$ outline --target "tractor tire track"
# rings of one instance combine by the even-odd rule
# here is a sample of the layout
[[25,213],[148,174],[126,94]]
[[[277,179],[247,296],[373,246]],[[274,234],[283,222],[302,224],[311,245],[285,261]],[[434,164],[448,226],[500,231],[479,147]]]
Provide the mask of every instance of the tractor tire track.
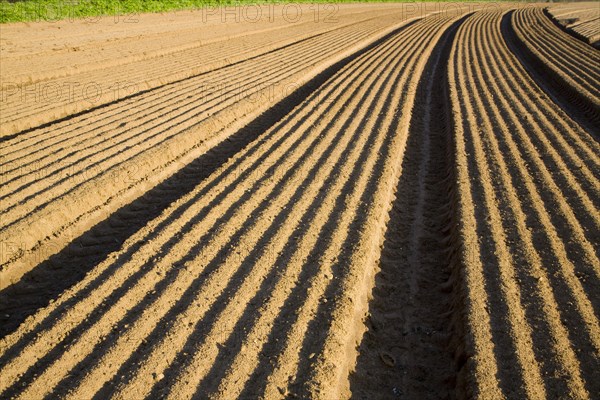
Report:
[[417,101],[414,109],[402,171],[395,194],[396,198],[387,226],[380,262],[380,270],[377,274],[366,323],[368,330],[363,338],[355,372],[351,379],[353,398],[361,399],[394,398],[423,399],[456,398],[461,389],[457,387],[458,357],[461,326],[456,326],[454,319],[461,318],[462,311],[454,308],[455,289],[451,280],[452,269],[448,259],[451,249],[447,228],[451,222],[451,178],[452,164],[450,144],[449,114],[445,94],[438,85],[446,80],[447,72],[446,64],[455,34],[465,17],[449,28],[439,42],[422,77],[417,90]]

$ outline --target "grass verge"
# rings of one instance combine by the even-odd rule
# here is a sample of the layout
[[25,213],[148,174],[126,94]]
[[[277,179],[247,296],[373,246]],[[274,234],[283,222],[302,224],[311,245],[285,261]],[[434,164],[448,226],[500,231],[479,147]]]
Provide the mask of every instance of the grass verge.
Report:
[[[92,20],[101,16],[124,16],[133,14],[155,12],[163,12],[175,10],[194,9],[205,7],[276,3],[338,3],[361,2],[386,2],[386,0],[294,0],[287,1],[283,0],[32,0],[14,1],[0,0],[0,23],[38,21],[52,21],[87,18]],[[414,2],[418,0],[409,0],[403,2]],[[428,1],[440,1],[438,0],[424,0]]]

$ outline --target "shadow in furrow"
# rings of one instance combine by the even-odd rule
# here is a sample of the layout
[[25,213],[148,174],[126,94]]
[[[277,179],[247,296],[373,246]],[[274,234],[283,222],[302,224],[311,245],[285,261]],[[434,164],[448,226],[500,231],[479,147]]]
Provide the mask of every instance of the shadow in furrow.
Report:
[[[263,132],[283,115],[287,115],[291,110],[326,80],[350,61],[395,33],[393,32],[366,48],[330,67],[252,123],[237,133],[225,143],[183,168],[178,174],[129,205],[125,207],[72,243],[69,247],[29,274],[28,283],[38,284],[38,289],[45,289],[45,303],[54,298],[64,290],[80,280],[93,267],[105,258],[109,253],[118,249],[128,237],[154,217],[160,214],[171,202],[181,197],[248,143]],[[18,393],[19,387],[34,377],[36,371],[42,370],[59,357],[62,351],[88,327],[92,326],[109,306],[115,302],[153,266],[149,262],[127,280],[122,287],[114,292],[100,310],[95,310],[94,315],[70,334],[52,351],[43,357],[9,389],[3,394]],[[132,255],[144,243],[137,243],[120,258],[122,258],[98,277],[75,298],[69,300],[17,343],[2,356],[3,364],[15,357],[21,348],[40,332],[52,325],[53,321],[66,309],[85,297],[108,277]],[[13,321],[12,330],[37,308],[44,305],[27,296],[22,297],[30,302],[25,304],[14,302],[12,310],[20,306],[21,315],[19,322]],[[7,299],[20,293],[21,283],[6,289],[1,295]],[[63,265],[69,267],[62,278],[48,272]],[[52,276],[57,281],[43,286],[42,277]],[[98,246],[96,254],[90,255],[82,248]],[[108,238],[115,242],[101,242],[98,238]],[[161,223],[163,227],[176,217],[171,217],[168,221]],[[133,320],[135,316],[131,313],[125,318]],[[2,305],[6,311],[6,302],[2,301]],[[75,280],[73,274],[78,274]]]
[[[97,307],[87,319],[72,329],[57,347],[39,359],[37,363],[24,374],[19,381],[21,385],[29,381],[60,357],[66,345],[73,342],[88,329],[92,328],[101,318],[109,310],[134,286],[147,276],[154,266],[153,261],[149,260],[142,265],[135,273],[130,276]],[[45,327],[50,326],[57,317],[71,306],[81,300],[106,279],[119,267],[125,265],[132,255],[145,243],[154,239],[159,232],[182,215],[186,209],[211,190],[220,180],[215,178],[212,183],[174,211],[166,220],[161,222],[148,236],[141,240],[105,271],[101,275],[102,279],[97,278],[91,285],[71,299],[64,305],[52,313],[52,318],[47,318],[36,331],[40,331]],[[115,329],[122,330],[124,326],[130,325],[138,319],[142,311],[160,297],[170,284],[176,281],[181,271],[180,266],[192,259],[209,238],[209,235],[204,235],[188,255],[177,261],[164,278],[154,286],[154,292],[146,296],[120,320]],[[180,231],[185,232],[206,217],[212,208],[223,200],[227,193],[231,190],[240,182],[271,153],[278,149],[285,138],[282,138],[271,147],[268,152],[259,158],[225,190],[181,227]],[[106,347],[111,345],[115,336],[110,336],[97,345],[92,352],[79,363],[77,369],[80,373],[75,373],[59,383],[57,393],[62,393],[72,385],[77,379],[79,374],[97,358],[101,356]],[[226,213],[216,222],[215,227],[228,221],[235,211],[237,205],[248,199],[254,191],[250,190],[234,204],[230,206]],[[158,258],[167,253],[172,246],[179,240],[179,236],[172,236],[157,252],[154,258]],[[207,278],[214,269],[207,269],[197,280],[199,286]],[[22,345],[18,344],[10,350],[9,355],[14,356]],[[239,162],[238,161],[224,171],[231,173]],[[217,255],[216,259],[224,258],[227,253],[223,250]],[[264,178],[254,184],[253,189],[259,186]],[[256,147],[247,153],[249,157],[256,151]],[[165,328],[161,324],[160,332]],[[284,119],[290,120],[293,115]],[[33,332],[25,336],[31,337]]]
[[[138,349],[121,367],[118,373],[105,386],[97,395],[98,399],[109,395],[111,390],[120,381],[126,381],[135,374],[139,361],[144,359],[154,347],[159,344],[167,328],[171,326],[179,313],[186,309],[213,273],[222,267],[222,262],[231,255],[231,250],[248,231],[256,219],[255,211],[248,219],[246,223],[239,229],[235,233],[213,258],[181,296],[179,300],[163,318],[145,340],[148,344]],[[253,196],[254,190],[268,179],[269,174],[265,174],[261,179],[254,184],[252,189],[247,191],[216,221],[214,225],[182,259],[176,262],[172,271],[166,278],[157,285],[156,292],[152,297],[159,297],[169,284],[177,280],[179,266],[194,259],[202,249],[206,246],[212,235],[221,226],[231,219],[238,207],[242,205]],[[230,295],[236,292],[238,284],[243,281],[250,268],[242,267],[236,271],[231,279],[231,283],[219,297],[211,310],[216,317]],[[150,304],[151,300],[143,300],[130,311],[120,325],[130,324],[139,318],[142,311]],[[85,370],[101,355],[111,343],[107,342],[99,346],[79,364],[78,369]],[[208,206],[183,226],[181,231],[186,232],[196,223],[200,222],[204,218],[211,207]],[[276,196],[282,193],[279,185],[261,204],[256,210],[264,209]],[[71,376],[68,382],[63,382],[63,388],[59,389],[58,394],[67,389],[68,384],[72,384],[73,380]],[[260,245],[257,245],[255,250],[251,256],[255,258],[259,256]],[[293,165],[288,170],[286,176],[290,175],[298,165]],[[306,153],[310,152],[317,144],[316,142],[306,149]],[[338,137],[330,143],[330,148],[335,147]],[[283,155],[289,154],[295,146],[291,146]],[[163,246],[166,252],[174,242]],[[264,158],[262,156],[255,164]],[[320,165],[321,160],[315,165]]]
[[[150,146],[147,150],[154,148],[172,139],[190,129],[184,128],[177,131],[177,125],[189,122],[196,118],[200,118],[210,110],[211,115],[221,112],[226,108],[229,102],[240,96],[240,82],[229,83],[227,90],[220,93],[207,93],[206,99],[194,109],[193,113],[189,111],[180,111],[175,115],[170,115],[168,119],[159,122],[164,125],[172,123],[168,126],[164,126],[157,132],[151,133],[158,125],[147,126],[130,137],[119,137],[130,131],[135,131],[139,126],[128,127],[113,138],[114,142],[110,146],[102,147],[95,149],[83,157],[64,164],[52,172],[52,175],[36,177],[22,184],[10,192],[0,197],[0,201],[4,198],[15,195],[24,190],[38,183],[49,179],[54,181],[52,185],[44,187],[26,196],[17,204],[12,205],[2,211],[7,212],[17,207],[22,203],[38,197],[42,194],[53,189],[56,185],[63,184],[79,175],[88,175],[90,179],[102,176],[106,171],[98,168],[104,163],[124,152],[161,136],[168,130],[169,135],[162,138],[156,143]],[[102,158],[87,166],[83,169],[73,174],[69,173],[80,161],[102,154]],[[249,87],[256,83],[255,93],[247,92],[249,98],[260,91],[265,82],[264,77],[259,77],[252,81],[244,82],[244,87]],[[15,220],[3,227],[7,228],[49,204],[57,198],[55,197],[38,206],[28,214]],[[110,168],[125,164],[140,154],[136,153],[125,159],[112,164]],[[287,70],[278,71],[274,76],[284,76],[299,68],[293,65]],[[197,101],[197,99],[190,100],[186,99],[182,104],[178,104],[178,108],[184,109]],[[68,194],[89,181],[85,181],[69,188],[63,195]],[[207,108],[206,104],[214,100],[218,97],[218,104]],[[184,115],[185,119],[176,123],[170,122]],[[78,153],[72,152],[61,157],[68,158]],[[19,178],[15,177],[3,183],[8,184]],[[149,122],[157,120],[160,116],[154,116]],[[112,154],[104,155],[108,150],[114,150]],[[202,119],[194,124],[200,124],[206,120]],[[138,140],[136,143],[127,143],[133,140]],[[28,164],[24,164],[20,168],[26,168]],[[271,80],[276,79],[272,76],[267,77]],[[312,56],[312,59],[318,59],[318,56]],[[309,59],[303,61],[308,63]]]
[[[259,355],[258,368],[253,371],[247,383],[253,387],[246,386],[240,398],[259,398],[267,381],[265,375],[258,379],[256,375],[266,373],[261,368],[272,366],[269,360],[275,354],[279,354],[283,349],[279,346],[284,343],[288,332],[298,314],[298,310],[306,300],[308,287],[317,275],[320,269],[319,259],[331,240],[330,234],[335,230],[335,224],[343,210],[342,206],[345,196],[351,188],[347,182],[336,202],[337,206],[328,217],[328,222],[317,222],[318,212],[329,193],[325,190],[320,190],[302,217],[292,237],[287,240],[286,244],[273,263],[274,267],[264,281],[258,291],[254,296],[233,330],[231,335],[221,348],[218,358],[199,385],[196,394],[200,397],[216,392],[221,381],[224,377],[247,337],[244,332],[257,325],[257,316],[261,314],[257,309],[277,287],[279,282],[284,278],[292,258],[299,250],[300,238],[304,237],[312,226],[317,225],[319,232],[318,246],[312,248],[306,257],[300,256],[301,259],[305,260],[289,296],[270,327],[267,342],[261,349]],[[359,124],[350,141],[351,147],[346,148],[333,167],[333,172],[323,184],[323,188],[331,187],[339,177],[344,162],[352,150],[366,123],[365,118]],[[368,156],[376,135],[372,135],[362,149],[357,165],[362,165]],[[355,182],[361,169],[356,167],[348,182]],[[371,103],[365,112],[365,116],[370,115],[374,112],[374,103]],[[304,185],[300,185],[294,196],[301,197]],[[346,131],[353,119],[349,119],[341,129],[342,132]],[[311,180],[310,175],[304,183],[308,184]],[[364,104],[364,98],[359,102]],[[386,88],[385,83],[381,88]]]
[[[221,315],[227,303],[226,300],[237,292],[240,284],[251,271],[256,260],[265,254],[268,242],[280,227],[288,213],[284,213],[278,215],[254,249],[245,259],[230,281],[230,283],[219,296],[202,320],[197,323],[185,346],[179,353],[174,362],[165,372],[165,378],[154,387],[150,397],[156,397],[163,391],[169,389],[163,385],[177,376],[189,361],[185,354],[193,354],[195,346],[207,336],[217,318]],[[297,191],[291,196],[286,209],[299,200],[302,193],[302,188],[311,182],[313,176],[321,165],[325,156],[333,151],[337,145],[338,137],[328,145],[328,149],[317,163],[313,166],[309,175],[298,187]],[[173,320],[180,311],[188,306],[195,293],[202,286],[202,282],[197,282],[186,293],[178,304],[164,319],[160,326],[163,326]],[[145,349],[142,353],[134,354],[124,365],[116,377],[125,374],[125,382],[128,376],[135,373],[137,361],[144,358],[146,353]],[[239,239],[249,228],[256,216],[251,215],[248,222],[244,226],[230,241],[230,245],[237,243]],[[227,256],[227,251],[231,246],[225,244],[223,254],[214,258],[209,268],[218,268],[223,259]],[[273,198],[280,194],[281,185],[263,201],[263,205],[259,209],[269,204]],[[162,329],[157,328],[150,336],[150,342],[158,341],[164,333]],[[271,281],[277,273],[278,269],[273,267],[267,274],[265,282]],[[107,385],[99,395],[101,397],[111,392],[110,387],[116,385],[115,380]],[[215,382],[211,377],[217,371],[212,369],[206,382]],[[290,172],[295,170],[300,164],[291,167],[285,177],[291,177]],[[229,341],[243,339],[243,336],[234,335]],[[337,118],[333,119],[325,129],[329,129]],[[250,316],[247,311],[242,318],[243,321]],[[220,347],[229,349],[227,353],[231,351],[229,345]],[[319,206],[314,201],[311,209]],[[222,363],[218,361],[215,365],[222,367]],[[333,101],[327,110],[331,108],[334,103]],[[221,350],[219,357],[224,357]],[[117,382],[122,378],[115,378]],[[341,107],[339,113],[345,107]],[[199,248],[191,252],[197,252]]]
[[[544,317],[547,313],[544,308],[555,302],[560,319],[565,328],[571,343],[577,344],[576,356],[580,362],[578,369],[590,393],[598,392],[594,386],[597,381],[592,377],[599,361],[594,356],[593,341],[586,330],[578,328],[586,326],[585,317],[577,310],[577,295],[568,284],[563,270],[565,262],[572,262],[577,275],[585,276],[592,271],[586,271],[586,263],[579,253],[578,244],[569,240],[572,236],[572,227],[568,221],[558,213],[549,213],[550,227],[556,230],[557,239],[565,243],[565,260],[553,249],[552,236],[541,218],[541,213],[535,202],[530,200],[531,194],[524,182],[524,175],[530,174],[534,176],[539,174],[528,158],[531,154],[523,143],[523,139],[513,131],[509,131],[504,135],[498,135],[496,144],[499,154],[507,156],[504,160],[508,182],[512,185],[518,199],[523,200],[519,206],[527,218],[527,224],[531,231],[532,251],[536,252],[542,267],[540,272],[548,282],[550,291],[545,293],[539,289],[540,274],[532,267],[533,260],[523,253],[520,241],[507,241],[506,245],[513,257],[514,275],[518,285],[524,315],[529,325],[535,327],[531,333],[532,346],[537,357],[544,362],[539,365],[549,397],[569,392],[569,388],[560,362],[554,361],[559,359],[556,347],[555,330],[551,319]],[[506,233],[507,238],[519,237],[517,216],[512,212],[506,212],[502,217],[503,221],[502,228]],[[534,191],[546,205],[546,209],[559,209],[559,204],[555,204],[554,195],[547,184],[538,184]],[[592,306],[596,311],[598,302],[593,294],[599,292],[595,280],[582,279],[581,286]],[[517,208],[502,194],[507,190],[503,184],[494,185],[495,196],[500,210],[513,210]],[[548,160],[544,160],[553,178],[560,179],[561,175],[555,171],[559,168]],[[512,121],[506,109],[500,108],[496,120]],[[504,173],[495,162],[489,165],[492,176],[500,176]],[[534,133],[526,137],[533,141],[535,149],[542,146]],[[520,157],[532,170],[527,171],[520,168],[517,161]],[[484,108],[489,109],[494,101],[483,98]],[[558,181],[558,187],[566,191],[569,183]],[[515,381],[506,376],[505,381],[508,388]],[[493,153],[492,144],[487,144],[488,152]],[[560,198],[575,198],[564,194]],[[586,222],[586,217],[582,216],[579,221]],[[483,75],[483,81],[492,77]],[[497,357],[501,361],[501,352]],[[511,149],[510,142],[515,146]]]
[[[242,160],[237,160],[215,177],[205,188],[181,205],[162,221],[157,226],[151,233],[137,242],[89,284],[55,310],[34,329],[23,337],[0,358],[0,363],[6,363],[18,355],[19,350],[39,333],[48,328],[67,310],[89,295],[96,287],[100,285],[119,268],[126,264],[133,254],[138,251],[144,243],[154,240],[159,233],[174,221],[183,215],[186,209],[215,188],[221,177],[234,171],[240,164]],[[21,385],[29,380],[59,357],[66,343],[70,343],[92,326],[132,287],[142,280],[153,268],[153,261],[147,261],[135,273],[130,276],[98,306],[86,320],[75,327],[71,331],[54,350],[39,359],[19,381]],[[242,173],[211,202],[205,206],[192,218],[181,226],[180,231],[187,231],[194,225],[206,217],[212,208],[223,201],[226,195],[238,185],[270,155],[280,148],[286,137],[282,137],[274,143],[270,147],[264,154],[254,160],[251,166]],[[264,135],[246,151],[245,157],[251,157],[258,150],[258,145],[274,135],[274,133],[297,115],[300,110],[296,110],[277,123],[270,134]],[[167,253],[172,246],[179,240],[178,235],[169,239],[156,254],[157,258]],[[157,288],[161,290],[174,280],[174,269]],[[235,208],[235,204],[230,206],[225,215],[217,221],[217,225],[227,220]],[[284,157],[303,139],[299,137],[282,156]],[[319,96],[318,92],[313,92],[306,101],[310,101]],[[253,190],[264,181],[266,175],[253,185]],[[123,320],[129,320],[136,315],[127,315]],[[297,129],[301,121],[295,124],[291,129]],[[235,203],[237,204],[246,199],[247,196]],[[95,351],[97,353],[102,346],[98,346]],[[121,321],[119,328],[126,323]],[[148,298],[145,304],[152,299]],[[329,105],[327,111],[333,106]],[[205,237],[198,241],[206,240]]]
[[452,138],[447,91],[447,64],[451,47],[458,28],[468,16],[464,16],[453,24],[443,35],[434,49],[419,81],[402,168],[387,226],[381,256],[366,320],[367,329],[360,345],[355,371],[350,377],[351,398],[362,399],[419,399],[457,398],[461,389],[457,387],[457,374],[464,361],[460,346],[462,327],[460,307],[455,300],[457,289],[451,277],[453,268],[450,259],[453,243],[450,237],[452,198]]

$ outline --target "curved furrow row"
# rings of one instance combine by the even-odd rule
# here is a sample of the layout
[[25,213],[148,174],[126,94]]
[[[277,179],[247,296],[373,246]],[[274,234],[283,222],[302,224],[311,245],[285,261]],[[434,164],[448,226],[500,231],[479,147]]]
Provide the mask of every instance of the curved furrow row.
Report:
[[[0,383],[3,396],[25,398],[52,395],[74,399],[113,395],[117,398],[216,396],[226,398],[262,395],[269,398],[288,392],[316,398],[336,398],[345,378],[353,355],[341,356],[354,346],[359,332],[349,326],[364,310],[367,283],[377,255],[378,245],[403,153],[416,85],[429,53],[452,18],[431,17],[409,26],[350,62],[304,102],[126,242],[121,250],[96,266],[83,280],[22,324],[17,331],[0,341],[3,378]],[[120,265],[109,278],[97,279],[115,264]],[[366,112],[358,116],[354,111],[360,105]]]
[[[558,135],[551,133],[550,137],[552,145],[548,148],[555,148],[566,152],[570,159],[577,167],[572,173],[578,174],[577,170],[581,167],[588,168],[580,162],[580,159],[588,159],[592,163],[593,169],[586,169],[586,176],[589,181],[590,173],[600,166],[600,158],[597,152],[597,144],[593,137],[596,133],[596,126],[593,124],[581,124],[583,127],[576,122],[569,118],[565,118],[565,112],[573,111],[568,106],[564,113],[557,107],[551,107],[544,110],[545,114],[539,114],[538,118],[546,120],[551,120],[561,125],[565,133],[564,135]],[[548,82],[545,78],[541,78],[537,75],[533,74],[532,78],[535,82],[524,75],[517,75],[513,78],[528,91],[541,95],[542,88],[546,89],[543,84]],[[509,29],[509,22],[512,12],[508,12],[504,16],[501,23],[501,28],[507,45],[519,59],[520,61],[524,60],[518,48],[514,46],[515,43]],[[590,135],[581,135],[573,132],[587,130]],[[556,101],[555,93],[550,92],[549,94]],[[524,61],[524,67],[528,68],[529,64]],[[560,100],[564,100],[564,91]],[[532,70],[526,69],[531,74]]]
[[[600,269],[593,266],[598,253],[594,248],[598,238],[596,233],[600,228],[600,197],[600,180],[597,175],[600,169],[599,145],[546,97],[540,96],[541,102],[533,102],[527,94],[540,91],[518,65],[504,45],[493,47],[500,50],[495,56],[511,67],[513,86],[522,89],[510,91],[507,80],[490,85],[493,91],[504,93],[506,111],[502,115],[503,119],[509,117],[507,124],[518,119],[517,115],[526,115],[530,117],[519,117],[527,121],[519,131],[523,133],[521,151],[534,157],[525,161],[538,169],[528,168],[536,174],[535,178],[543,177],[542,183],[552,189],[547,195],[547,199],[552,199],[558,210],[557,214],[566,219],[572,231],[564,236],[563,242],[573,236],[579,241],[580,251],[584,258],[574,260],[591,266],[590,270],[600,277]],[[497,75],[503,72],[497,65],[492,64]],[[486,62],[494,55],[485,54]],[[574,140],[563,140],[568,137]],[[578,168],[570,168],[573,164]],[[571,257],[575,257],[576,250]],[[567,205],[564,199],[569,200]]]
[[[467,324],[472,337],[470,366],[473,370],[472,389],[480,395],[535,398],[560,397],[588,398],[599,390],[593,375],[598,368],[600,350],[599,303],[596,295],[600,278],[598,255],[600,217],[597,210],[600,199],[598,159],[587,151],[581,152],[559,138],[577,138],[597,156],[600,150],[596,142],[536,88],[502,40],[500,13],[478,13],[460,28],[450,61],[449,76],[455,124],[458,186],[458,218],[463,247],[461,258],[464,264],[467,296]],[[585,174],[571,173],[568,166],[572,156],[589,172]]]
[[[516,10],[516,29],[525,29],[523,23],[527,23],[529,27],[526,31],[534,37],[533,41],[543,48],[543,53],[548,55],[548,59],[555,59],[565,64],[564,69],[567,72],[578,72],[580,76],[574,74],[573,79],[578,79],[581,85],[587,84],[591,88],[598,90],[597,63],[600,58],[600,54],[596,51],[580,41],[576,40],[556,27],[545,13],[543,7],[528,7]],[[591,78],[591,82],[582,82],[585,77]],[[563,50],[562,54],[556,50]]]
[[[251,336],[245,338],[236,336],[234,331],[245,328],[245,323],[238,323],[225,345],[233,344],[234,348],[250,346],[263,358],[256,363],[266,391],[264,397],[274,397],[279,393],[291,392],[306,398],[339,398],[349,396],[347,380],[363,328],[359,321],[366,310],[366,293],[371,286],[372,274],[382,240],[384,221],[391,203],[392,191],[399,174],[414,97],[414,90],[429,54],[442,33],[452,22],[452,17],[432,17],[433,26],[419,26],[408,53],[397,61],[402,67],[399,77],[392,76],[384,85],[389,91],[378,99],[377,107],[383,108],[377,121],[367,121],[363,131],[375,133],[383,140],[383,146],[364,145],[368,150],[379,154],[363,161],[362,157],[352,164],[354,169],[341,192],[348,194],[336,199],[328,194],[318,211],[327,210],[332,213],[326,221],[316,223],[321,235],[306,232],[299,249],[293,255],[302,260],[308,271],[301,271],[298,280],[304,286],[296,289],[282,303],[271,305],[275,309],[283,304],[284,313],[277,315],[275,322],[284,324],[287,328],[283,332],[274,328],[268,335],[262,327],[263,316],[256,323]],[[177,385],[182,388],[190,381],[201,379],[199,390],[215,391],[221,398],[237,397],[240,366],[253,359],[256,354],[218,355],[217,364],[210,369],[208,377],[204,375],[203,351],[214,352],[210,346],[203,346],[200,354],[196,353]],[[231,368],[224,373],[219,372],[221,360],[232,360]],[[274,351],[278,353],[273,370],[268,365],[267,358],[271,358]],[[246,388],[239,397],[254,396],[252,392]],[[294,301],[303,295],[307,297],[304,303],[298,304]],[[378,113],[370,104],[366,115]],[[327,249],[312,247],[327,244]],[[250,381],[255,382],[257,376],[253,374]],[[280,260],[285,265],[287,256]],[[227,380],[219,380],[223,374]]]
[[[26,169],[18,167],[25,164],[26,155],[20,153],[13,163],[5,164],[7,184],[3,186],[3,226],[0,237],[5,242],[13,243],[17,249],[3,261],[2,287],[6,287],[41,260],[40,255],[49,256],[48,251],[42,250],[51,236],[54,253],[69,241],[69,237],[77,234],[126,202],[132,196],[146,190],[222,140],[235,130],[283,97],[293,88],[325,67],[362,47],[400,24],[391,17],[358,25],[317,37],[311,42],[303,43],[247,61],[248,65],[234,66],[196,78],[189,86],[191,91],[175,98],[168,109],[160,107],[146,118],[139,121],[136,113],[145,112],[147,105],[131,109],[132,115],[127,114],[107,127],[107,131],[101,135],[112,139],[98,141],[98,132],[90,122],[87,114],[58,125],[59,134],[64,129],[75,142],[64,139],[56,149],[50,142],[50,161],[56,154],[57,162],[46,164],[34,160]],[[230,85],[229,79],[233,80],[234,88],[227,87],[225,94],[218,90],[209,90],[209,96],[203,96],[204,87],[215,82]],[[162,104],[161,91],[147,101],[151,104]],[[90,138],[79,147],[68,148],[86,137]],[[104,110],[99,110],[99,120],[105,120]],[[250,87],[241,91],[235,89],[250,83]],[[43,139],[34,148],[45,148]],[[297,61],[293,63],[280,63],[289,58]],[[34,159],[38,154],[27,149]],[[38,132],[31,132],[31,136],[38,138]],[[45,131],[51,134],[53,130],[51,126]],[[256,71],[245,75],[243,71]],[[122,107],[117,104],[109,107]]]
[[[584,43],[574,39],[557,28],[545,14],[541,7],[519,9],[515,10],[515,29],[524,34],[526,33],[534,37],[530,40],[543,50],[543,54],[566,73],[571,74],[578,84],[595,93],[600,89],[600,83],[598,79],[597,64],[600,59],[600,55]],[[524,33],[524,26],[528,26]]]
[[398,20],[402,15],[401,11],[393,13],[377,11],[365,14],[349,15],[333,26],[322,26],[315,32],[310,24],[305,24],[286,29],[278,35],[260,33],[246,40],[231,40],[225,45],[217,42],[185,51],[175,57],[171,55],[137,62],[131,64],[93,71],[17,88],[10,87],[2,92],[3,108],[1,121],[0,135],[5,136],[95,107],[118,100],[131,94],[204,73],[254,57],[259,56],[320,35],[361,24],[369,26],[381,27]]
[[[563,32],[551,22],[541,7],[528,7],[515,10],[506,29],[510,31],[507,37],[522,54],[522,58],[533,76],[558,99],[567,99],[572,103],[571,108],[576,112],[583,112],[591,122],[592,129],[597,129],[600,124],[600,52]],[[594,133],[600,136],[600,131]]]
[[600,7],[597,2],[576,2],[572,3],[558,3],[548,7],[546,12],[556,23],[560,28],[580,39],[588,43],[596,48],[600,48]]

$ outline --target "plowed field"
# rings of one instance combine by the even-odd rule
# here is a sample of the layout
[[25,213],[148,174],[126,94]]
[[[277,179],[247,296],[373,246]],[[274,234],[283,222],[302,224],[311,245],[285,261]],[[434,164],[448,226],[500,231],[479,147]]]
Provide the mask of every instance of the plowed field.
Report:
[[32,399],[251,398],[369,399],[542,398],[594,399],[600,392],[600,51],[560,27],[542,4],[423,4],[256,6],[137,16],[129,25],[112,17],[90,20],[1,25],[0,202],[0,398]]

